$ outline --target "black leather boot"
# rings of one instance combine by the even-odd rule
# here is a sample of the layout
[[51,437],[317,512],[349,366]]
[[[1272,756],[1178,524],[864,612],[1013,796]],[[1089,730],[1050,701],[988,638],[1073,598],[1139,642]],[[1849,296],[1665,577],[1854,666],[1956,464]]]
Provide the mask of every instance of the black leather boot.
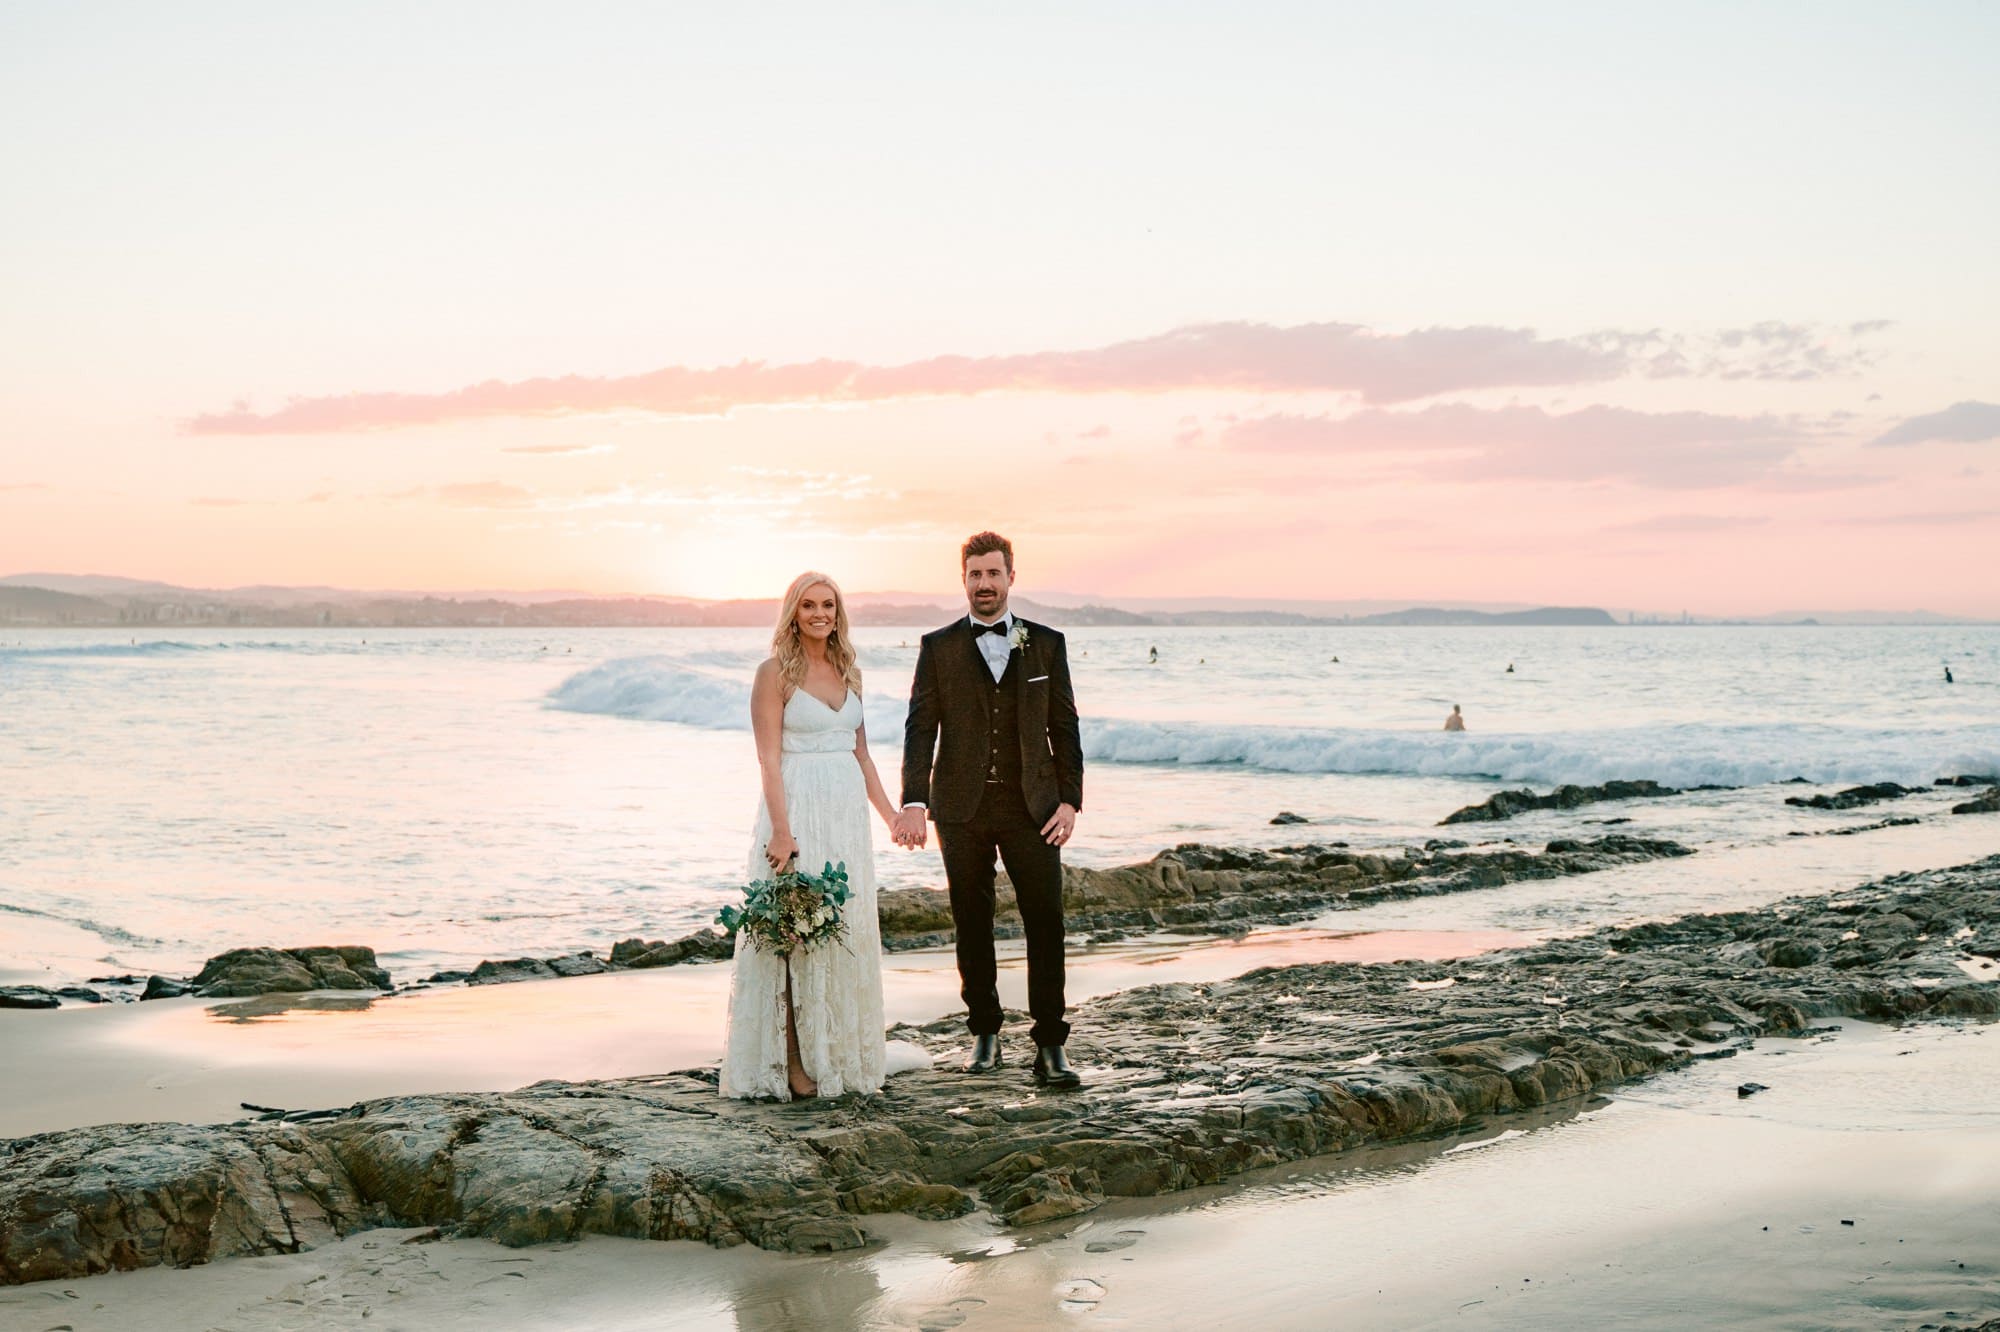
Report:
[[1063,1046],[1039,1046],[1034,1064],[1034,1079],[1037,1085],[1056,1090],[1071,1090],[1079,1088],[1082,1084],[1081,1078],[1067,1062]]
[[976,1035],[973,1052],[964,1069],[967,1073],[985,1073],[995,1071],[1002,1063],[1002,1058],[999,1035]]

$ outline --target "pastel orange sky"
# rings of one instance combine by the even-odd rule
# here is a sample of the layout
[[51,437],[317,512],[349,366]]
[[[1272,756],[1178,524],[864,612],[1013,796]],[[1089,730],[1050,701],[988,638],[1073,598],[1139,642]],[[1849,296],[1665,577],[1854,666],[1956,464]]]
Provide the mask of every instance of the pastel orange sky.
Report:
[[1965,0],[1894,11],[1866,4],[1613,6],[1109,6],[944,13],[894,6],[803,7],[699,18],[653,6],[344,6],[317,14],[227,5],[0,8],[0,160],[14,205],[0,212],[0,572],[107,573],[204,586],[279,583],[771,596],[808,565],[861,589],[950,590],[958,539],[989,526],[1015,538],[1025,593],[1509,601],[1734,613],[1912,607],[2000,617],[2000,364],[1996,344],[2000,10]]

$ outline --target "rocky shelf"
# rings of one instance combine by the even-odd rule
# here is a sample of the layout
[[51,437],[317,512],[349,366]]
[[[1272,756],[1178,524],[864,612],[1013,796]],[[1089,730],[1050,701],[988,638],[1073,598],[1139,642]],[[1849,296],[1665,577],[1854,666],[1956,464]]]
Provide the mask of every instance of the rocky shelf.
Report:
[[[1483,803],[1458,809],[1441,821],[1441,826],[1473,822],[1502,821],[1528,811],[1555,809],[1568,810],[1588,804],[1610,801],[1663,798],[1684,794],[1683,789],[1664,786],[1650,780],[1615,780],[1599,785],[1561,785],[1546,796],[1538,796],[1529,788],[1500,791]],[[1705,786],[1691,789],[1716,790],[1729,788]]]
[[[866,1217],[895,1212],[942,1218],[980,1208],[1021,1226],[1087,1211],[1108,1197],[1163,1194],[1277,1163],[1458,1130],[1491,1116],[1568,1101],[1839,1015],[1879,1020],[2000,1015],[2000,867],[1999,857],[1765,908],[1621,928],[1453,963],[1326,964],[1259,970],[1227,983],[1158,985],[1097,999],[1076,1011],[1071,1055],[1089,1077],[1082,1092],[1037,1096],[1024,1076],[1025,1028],[1016,1016],[1005,1034],[1016,1064],[976,1080],[947,1068],[896,1076],[880,1094],[792,1104],[722,1102],[706,1068],[592,1083],[543,1082],[511,1093],[411,1095],[363,1102],[321,1121],[95,1126],[0,1142],[0,1280],[11,1283],[302,1249],[370,1226],[423,1226],[520,1245],[597,1233],[800,1251],[845,1249],[867,1244]],[[955,1020],[896,1032],[943,1052],[964,1042]]]

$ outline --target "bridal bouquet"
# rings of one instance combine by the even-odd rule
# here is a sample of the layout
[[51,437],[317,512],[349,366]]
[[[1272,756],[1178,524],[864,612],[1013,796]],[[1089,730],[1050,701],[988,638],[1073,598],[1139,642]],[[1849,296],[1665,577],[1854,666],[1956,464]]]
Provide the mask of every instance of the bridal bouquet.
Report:
[[839,865],[828,863],[819,875],[788,869],[772,878],[755,881],[745,886],[743,905],[724,907],[715,919],[729,934],[746,933],[762,950],[782,958],[799,949],[844,937],[847,926],[841,910],[851,894],[844,862]]

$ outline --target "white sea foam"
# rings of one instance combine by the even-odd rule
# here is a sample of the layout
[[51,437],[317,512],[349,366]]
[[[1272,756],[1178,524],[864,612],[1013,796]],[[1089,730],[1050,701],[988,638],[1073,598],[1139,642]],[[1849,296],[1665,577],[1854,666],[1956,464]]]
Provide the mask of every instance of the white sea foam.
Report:
[[1673,785],[1750,785],[1801,777],[1816,782],[1893,780],[1919,784],[1944,775],[2000,771],[2000,726],[1969,731],[1882,731],[1821,725],[1712,725],[1688,723],[1655,727],[1536,733],[1415,733],[1365,729],[1306,730],[1104,720],[1085,727],[1086,757],[1101,761],[1236,765],[1273,772],[1485,777],[1541,784],[1601,782],[1619,778],[1647,778]]
[[[1964,728],[1876,728],[1784,723],[1736,724],[1680,723],[1605,729],[1532,732],[1422,732],[1373,728],[1305,728],[1086,717],[1082,729],[1086,759],[1095,762],[1233,766],[1269,772],[1479,777],[1544,784],[1647,778],[1673,785],[1751,785],[1800,777],[1816,782],[1895,780],[1917,784],[1941,775],[2000,772],[2000,725]],[[551,693],[550,704],[560,709],[717,729],[748,729],[748,685],[690,667],[679,657],[619,658],[578,673]],[[867,705],[870,731],[879,741],[900,729],[905,709],[901,698],[876,698]]]

